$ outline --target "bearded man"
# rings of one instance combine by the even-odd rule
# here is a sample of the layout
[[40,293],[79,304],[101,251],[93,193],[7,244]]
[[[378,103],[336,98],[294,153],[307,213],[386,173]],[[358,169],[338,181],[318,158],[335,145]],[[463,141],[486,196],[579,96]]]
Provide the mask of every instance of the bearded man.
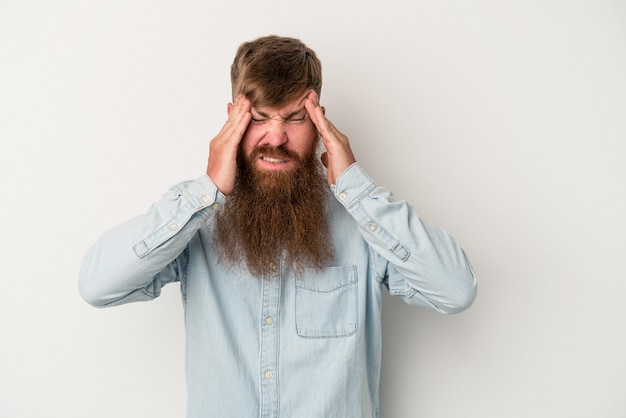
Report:
[[379,416],[378,403],[381,356],[381,296],[384,289],[410,303],[446,313],[458,313],[472,304],[476,293],[476,280],[466,256],[454,239],[440,228],[423,223],[410,203],[392,200],[388,190],[375,184],[356,162],[348,140],[327,118],[319,102],[322,82],[321,65],[314,51],[295,38],[268,36],[240,45],[231,69],[233,101],[227,105],[228,120],[210,145],[206,175],[174,186],[150,211],[105,233],[88,252],[81,267],[79,285],[82,296],[94,306],[110,306],[156,298],[165,284],[179,281],[185,310],[188,396],[187,417],[215,417],[362,418]]

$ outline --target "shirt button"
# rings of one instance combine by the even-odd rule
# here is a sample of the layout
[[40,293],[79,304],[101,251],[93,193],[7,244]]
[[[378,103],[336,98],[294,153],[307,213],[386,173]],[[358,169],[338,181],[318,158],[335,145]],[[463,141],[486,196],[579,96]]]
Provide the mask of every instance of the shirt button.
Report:
[[217,210],[219,208],[219,204],[217,203],[215,203],[211,206],[213,210]]
[[341,192],[339,195],[340,200],[345,200],[346,196],[347,196],[345,192]]
[[266,370],[264,376],[265,374],[265,378],[269,380],[270,379],[271,379],[273,375],[271,371],[270,370]]
[[270,262],[269,266],[271,270],[276,271],[276,264],[274,262]]
[[202,199],[204,203],[208,203],[210,202],[210,198],[206,195],[205,194],[202,198]]
[[377,226],[373,224],[370,224],[369,227],[370,231],[375,232],[377,230]]
[[265,319],[266,326],[267,325],[271,325],[273,322],[273,317],[269,316]]
[[174,231],[178,230],[179,227],[178,224],[174,224],[176,223],[170,225],[170,230]]

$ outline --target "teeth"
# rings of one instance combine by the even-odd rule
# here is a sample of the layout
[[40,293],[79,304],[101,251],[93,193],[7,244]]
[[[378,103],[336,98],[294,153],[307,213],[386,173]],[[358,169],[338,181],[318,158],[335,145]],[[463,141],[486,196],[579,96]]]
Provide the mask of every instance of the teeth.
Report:
[[275,163],[281,163],[286,161],[283,159],[275,158],[266,156],[262,158],[264,159],[263,160],[268,162]]

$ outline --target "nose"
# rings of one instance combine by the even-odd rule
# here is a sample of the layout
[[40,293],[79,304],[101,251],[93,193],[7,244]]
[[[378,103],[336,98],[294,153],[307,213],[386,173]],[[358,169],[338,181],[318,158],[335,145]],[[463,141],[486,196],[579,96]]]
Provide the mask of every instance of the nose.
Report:
[[267,129],[264,142],[274,147],[279,147],[287,142],[288,138],[285,127],[285,122],[282,120],[278,120],[272,119],[266,125]]

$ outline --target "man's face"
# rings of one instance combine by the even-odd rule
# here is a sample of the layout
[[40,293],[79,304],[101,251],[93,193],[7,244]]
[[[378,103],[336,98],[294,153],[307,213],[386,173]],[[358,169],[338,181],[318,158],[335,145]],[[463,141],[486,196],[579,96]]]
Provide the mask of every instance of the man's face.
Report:
[[312,147],[316,144],[318,133],[315,126],[308,115],[304,105],[308,90],[294,101],[278,108],[266,107],[251,107],[252,118],[240,144],[241,150],[249,165],[257,172],[286,171],[295,169],[302,160],[313,151]]
[[238,157],[238,170],[233,190],[217,215],[215,240],[222,259],[235,265],[243,261],[252,274],[261,277],[272,273],[268,260],[284,260],[299,270],[305,266],[323,267],[332,258],[333,252],[326,218],[327,186],[321,163],[316,157],[316,147],[319,142],[317,129],[307,113],[304,104],[307,96],[304,92],[300,98],[286,105],[275,108],[257,107],[251,109],[252,118],[240,143]]

